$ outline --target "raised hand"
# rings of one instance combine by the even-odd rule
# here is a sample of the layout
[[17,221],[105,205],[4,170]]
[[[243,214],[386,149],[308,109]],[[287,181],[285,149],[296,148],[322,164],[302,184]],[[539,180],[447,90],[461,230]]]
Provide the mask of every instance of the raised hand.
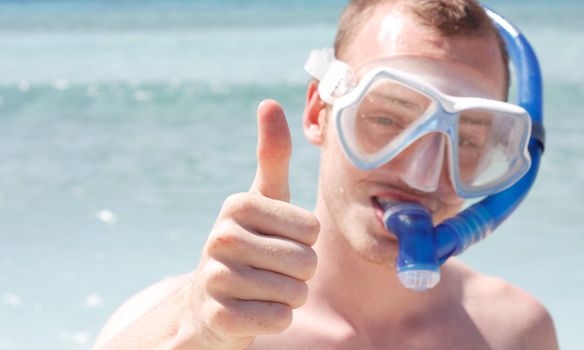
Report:
[[289,204],[290,194],[288,179],[289,163],[292,148],[290,134],[283,110],[275,101],[265,100],[258,106],[258,145],[257,149],[258,165],[256,176],[249,192],[236,194],[227,198],[206,244],[193,284],[193,313],[201,333],[209,347],[220,349],[240,349],[251,343],[256,335],[282,333],[292,322],[292,310],[304,304],[307,296],[307,280],[311,278],[316,270],[317,256],[311,247],[316,241],[319,231],[319,222],[313,214],[301,208]]

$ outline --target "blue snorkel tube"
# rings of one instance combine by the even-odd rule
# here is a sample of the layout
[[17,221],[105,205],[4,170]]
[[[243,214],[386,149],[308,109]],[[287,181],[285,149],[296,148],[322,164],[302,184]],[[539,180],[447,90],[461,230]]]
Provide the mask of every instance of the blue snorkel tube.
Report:
[[539,169],[540,159],[544,151],[545,139],[542,111],[542,79],[538,60],[530,44],[515,26],[491,10],[485,9],[494,22],[506,44],[509,57],[515,68],[515,73],[518,84],[518,104],[528,111],[532,119],[532,130],[528,148],[531,158],[531,167],[525,176],[511,187],[501,192],[489,196],[433,228],[431,214],[421,205],[410,203],[390,203],[385,206],[383,219],[386,229],[397,236],[399,243],[399,255],[396,262],[396,268],[399,280],[407,288],[422,291],[434,287],[440,280],[440,266],[451,256],[460,254],[472,245],[487,237],[517,208],[532,187]]

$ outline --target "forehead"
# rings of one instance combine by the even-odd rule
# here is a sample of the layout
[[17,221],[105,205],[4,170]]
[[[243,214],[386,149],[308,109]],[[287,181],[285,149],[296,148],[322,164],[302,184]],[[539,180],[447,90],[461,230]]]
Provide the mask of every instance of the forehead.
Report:
[[[489,36],[471,37],[460,36],[446,37],[442,36],[435,30],[423,25],[410,13],[399,5],[384,4],[377,7],[372,15],[362,24],[344,52],[346,53],[342,59],[350,64],[356,70],[374,61],[395,57],[410,57],[425,60],[429,70],[438,72],[452,80],[462,80],[473,83],[475,90],[490,91],[489,95],[504,99],[505,83],[505,73],[501,54],[497,39],[494,35]],[[446,72],[439,67],[450,67]]]

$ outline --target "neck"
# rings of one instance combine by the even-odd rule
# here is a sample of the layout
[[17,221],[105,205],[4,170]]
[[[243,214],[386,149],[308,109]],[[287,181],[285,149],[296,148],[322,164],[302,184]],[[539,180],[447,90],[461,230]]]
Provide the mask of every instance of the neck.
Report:
[[369,261],[359,254],[342,235],[341,231],[332,219],[320,192],[315,212],[321,224],[321,231],[315,249],[319,257],[319,264],[317,272],[310,282],[309,306],[316,308],[325,308],[343,318],[358,332],[370,332],[377,328],[399,323],[408,318],[415,317],[428,310],[438,301],[446,296],[444,283],[440,284],[431,291],[417,292],[406,289],[399,283],[395,271],[393,261],[383,264]]

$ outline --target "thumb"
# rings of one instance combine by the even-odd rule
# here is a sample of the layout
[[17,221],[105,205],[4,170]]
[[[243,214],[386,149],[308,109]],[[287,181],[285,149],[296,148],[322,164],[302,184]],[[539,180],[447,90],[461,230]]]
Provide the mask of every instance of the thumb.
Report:
[[258,139],[257,150],[258,166],[255,178],[250,190],[251,191],[273,199],[289,202],[290,198],[289,182],[288,181],[289,163],[292,147],[290,133],[283,109],[275,100],[265,100],[260,103],[257,110],[258,128]]

